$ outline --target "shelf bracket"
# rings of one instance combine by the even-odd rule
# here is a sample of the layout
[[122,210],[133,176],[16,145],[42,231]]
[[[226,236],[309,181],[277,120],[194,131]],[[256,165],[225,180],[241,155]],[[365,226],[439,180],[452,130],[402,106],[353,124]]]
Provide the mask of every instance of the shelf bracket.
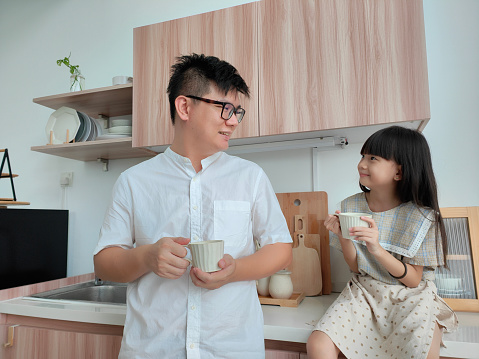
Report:
[[99,158],[98,157],[97,162],[101,162],[103,165],[103,171],[106,172],[108,171],[109,160],[107,159]]

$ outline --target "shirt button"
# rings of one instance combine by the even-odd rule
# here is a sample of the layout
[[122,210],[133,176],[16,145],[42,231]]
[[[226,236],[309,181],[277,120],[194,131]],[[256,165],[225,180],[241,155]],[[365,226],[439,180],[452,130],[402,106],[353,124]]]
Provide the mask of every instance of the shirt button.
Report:
[[200,238],[196,235],[194,235],[193,239],[196,240],[198,240]]
[[191,307],[192,310],[195,310],[196,308],[195,304],[194,306],[193,304]]
[[193,182],[196,182],[197,178],[198,177],[194,177],[193,180]]
[[197,210],[197,206],[196,205],[192,207],[194,208],[192,209]]
[[192,342],[190,345],[191,350],[192,348],[193,350],[195,346]]
[[185,158],[183,159],[184,163],[187,163],[189,161],[187,160],[189,159]]

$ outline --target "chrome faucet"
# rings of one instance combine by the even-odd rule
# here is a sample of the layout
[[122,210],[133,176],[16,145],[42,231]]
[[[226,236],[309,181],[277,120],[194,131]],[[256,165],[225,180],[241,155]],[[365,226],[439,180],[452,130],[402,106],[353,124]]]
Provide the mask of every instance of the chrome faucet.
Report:
[[99,286],[103,285],[103,283],[102,279],[99,278],[95,276],[94,284],[95,286]]

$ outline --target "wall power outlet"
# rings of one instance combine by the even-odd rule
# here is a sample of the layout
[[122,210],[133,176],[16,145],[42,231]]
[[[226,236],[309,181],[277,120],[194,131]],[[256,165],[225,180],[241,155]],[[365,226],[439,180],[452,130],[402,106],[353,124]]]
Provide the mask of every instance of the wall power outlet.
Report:
[[73,172],[64,172],[61,174],[60,181],[60,185],[63,187],[70,187],[72,186],[73,176]]

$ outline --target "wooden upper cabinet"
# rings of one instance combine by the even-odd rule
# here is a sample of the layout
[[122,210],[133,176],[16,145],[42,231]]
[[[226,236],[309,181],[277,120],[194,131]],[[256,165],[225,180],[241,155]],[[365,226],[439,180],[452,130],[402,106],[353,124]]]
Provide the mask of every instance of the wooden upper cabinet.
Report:
[[216,56],[234,65],[250,88],[251,97],[241,105],[247,110],[244,120],[237,129],[234,137],[251,137],[259,135],[258,114],[258,106],[257,27],[258,21],[257,16],[258,2],[239,6],[142,27],[134,28],[134,76],[133,99],[133,146],[158,146],[172,143],[174,130],[170,117],[168,97],[166,92],[170,76],[170,69],[178,56],[194,53]]
[[259,3],[258,47],[259,51],[259,100],[260,136],[272,135],[418,120],[428,120],[430,116],[425,37],[422,1],[416,0],[353,1],[321,0],[314,1],[292,0],[264,0]]
[[[251,89],[251,98],[243,104],[247,112],[245,119],[237,129],[234,138],[251,138],[250,143],[262,140],[256,136],[283,135],[276,139],[285,138],[290,134],[309,133],[300,136],[309,137],[320,136],[324,130],[331,134],[344,136],[348,129],[364,126],[398,123],[421,129],[430,117],[423,7],[421,0],[314,0],[264,0],[257,2],[134,29],[133,143],[134,147],[168,145],[174,139],[166,90],[170,75],[170,68],[177,56],[195,52],[216,56],[229,62],[236,67]],[[369,127],[371,134],[376,127]]]

